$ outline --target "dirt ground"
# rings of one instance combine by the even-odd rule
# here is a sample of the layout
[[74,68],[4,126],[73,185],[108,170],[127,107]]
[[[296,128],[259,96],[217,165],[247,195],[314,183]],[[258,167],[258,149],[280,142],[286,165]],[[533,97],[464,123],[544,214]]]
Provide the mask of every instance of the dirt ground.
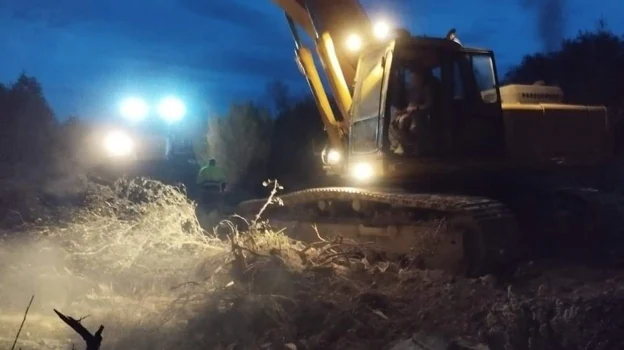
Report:
[[92,331],[104,324],[102,349],[388,349],[416,332],[487,345],[491,349],[624,349],[624,271],[572,266],[556,262],[534,262],[521,265],[512,279],[498,280],[492,276],[471,279],[410,267],[409,262],[380,260],[378,255],[347,242],[328,241],[312,246],[291,240],[283,234],[257,225],[247,228],[223,225],[232,234],[226,243],[202,232],[192,218],[195,208],[171,188],[151,181],[142,180],[86,188],[79,206],[73,204],[64,215],[49,214],[58,219],[53,223],[24,224],[5,229],[0,257],[2,280],[0,284],[0,348],[10,348],[31,295],[36,295],[16,348],[31,349],[84,349],[82,341],[52,311],[53,307],[75,318],[87,317],[81,322]]
[[[545,268],[536,276],[519,277],[514,284],[500,285],[490,276],[479,279],[455,278],[436,271],[402,270],[381,263],[366,271],[355,272],[340,265],[301,270],[293,269],[276,256],[256,265],[247,272],[249,281],[210,292],[196,290],[207,286],[196,286],[191,294],[203,295],[203,299],[191,307],[187,322],[169,329],[168,334],[145,335],[159,328],[151,326],[142,329],[132,324],[126,333],[106,321],[111,311],[92,309],[88,328],[95,330],[99,321],[105,325],[103,349],[123,349],[122,344],[131,344],[134,349],[149,349],[150,342],[161,343],[159,349],[285,349],[287,344],[295,344],[297,349],[388,349],[395,343],[417,332],[453,339],[460,338],[489,345],[489,349],[621,349],[624,344],[623,325],[624,292],[621,284],[624,276],[621,272],[591,271],[581,268]],[[82,349],[81,341],[56,317],[42,311],[29,315],[19,343],[21,349],[71,349],[72,342]],[[15,312],[0,318],[1,346],[8,349],[23,316]],[[167,313],[166,308],[150,314],[161,318]],[[179,299],[172,297],[165,301],[174,306]],[[122,321],[127,324],[133,317],[124,317]]]

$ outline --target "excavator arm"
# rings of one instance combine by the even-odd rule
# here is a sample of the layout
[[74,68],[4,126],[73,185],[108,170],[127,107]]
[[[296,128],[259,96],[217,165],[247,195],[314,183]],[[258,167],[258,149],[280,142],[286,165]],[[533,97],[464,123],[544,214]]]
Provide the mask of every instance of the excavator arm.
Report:
[[[330,139],[331,146],[336,149],[341,149],[344,137],[349,124],[349,111],[351,106],[357,56],[347,50],[346,42],[351,34],[357,33],[359,40],[366,41],[372,36],[372,26],[361,4],[356,0],[273,0],[285,13],[288,22],[295,42],[297,62],[311,89]],[[334,114],[314,61],[312,51],[304,45],[299,36],[298,27],[302,28],[305,33],[313,40],[330,88],[336,102],[342,121],[338,121]]]

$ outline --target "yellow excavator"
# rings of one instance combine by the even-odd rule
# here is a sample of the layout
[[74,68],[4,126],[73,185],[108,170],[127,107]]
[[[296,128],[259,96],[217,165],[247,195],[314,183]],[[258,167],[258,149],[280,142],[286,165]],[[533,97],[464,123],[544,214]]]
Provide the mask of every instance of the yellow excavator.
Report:
[[[500,86],[493,51],[462,46],[454,29],[441,38],[413,36],[406,30],[392,30],[382,23],[373,23],[357,0],[272,0],[283,10],[294,38],[296,61],[311,89],[328,135],[329,146],[322,154],[324,167],[337,184],[278,195],[285,205],[270,206],[264,215],[272,224],[285,226],[293,237],[302,240],[317,240],[319,235],[340,235],[384,252],[414,257],[422,267],[439,268],[463,274],[478,275],[503,271],[523,259],[557,253],[592,259],[606,256],[621,214],[621,197],[609,191],[614,154],[612,132],[605,107],[564,104],[561,88],[541,84]],[[331,107],[330,100],[317,70],[312,52],[301,39],[300,31],[312,39],[336,108]],[[244,215],[253,215],[265,204],[266,198],[241,202],[238,208]]]

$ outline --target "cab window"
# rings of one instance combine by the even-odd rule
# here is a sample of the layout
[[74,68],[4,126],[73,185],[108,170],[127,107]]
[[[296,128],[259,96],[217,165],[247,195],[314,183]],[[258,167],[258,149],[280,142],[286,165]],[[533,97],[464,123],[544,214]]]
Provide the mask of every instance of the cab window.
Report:
[[369,152],[377,150],[378,131],[384,72],[383,59],[385,52],[385,48],[373,52],[363,57],[360,61],[356,75],[356,88],[354,92],[353,109],[352,111],[351,142],[353,152]]
[[492,93],[496,88],[496,79],[492,58],[486,54],[473,54],[471,58],[472,65],[472,69],[478,90],[481,94],[483,101],[487,103],[498,103],[498,96],[496,93]]

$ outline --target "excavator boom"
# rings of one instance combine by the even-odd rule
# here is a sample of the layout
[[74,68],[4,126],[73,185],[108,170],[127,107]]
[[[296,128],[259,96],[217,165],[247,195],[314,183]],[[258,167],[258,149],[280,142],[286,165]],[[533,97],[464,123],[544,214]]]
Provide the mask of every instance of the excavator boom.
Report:
[[[352,101],[356,67],[358,57],[347,49],[347,45],[340,45],[335,43],[345,43],[353,33],[357,33],[359,40],[366,41],[372,36],[372,28],[369,20],[359,1],[353,0],[273,0],[285,13],[295,41],[297,59],[300,69],[306,78],[314,96],[333,149],[341,149],[349,124],[349,114]],[[340,116],[340,120],[335,116],[315,64],[311,50],[304,46],[298,34],[298,27],[302,28],[313,41],[328,81],[331,92],[336,102]]]
[[357,33],[363,42],[370,40],[373,34],[371,22],[358,0],[273,0],[294,22],[302,28],[311,39],[316,40],[316,45],[321,46],[323,41],[317,41],[326,33],[334,43],[342,43],[334,45],[335,56],[338,62],[338,66],[324,67],[328,69],[337,70],[339,74],[343,75],[347,86],[352,87],[354,83],[357,56],[349,52],[346,45],[340,45],[346,42],[352,33]]

